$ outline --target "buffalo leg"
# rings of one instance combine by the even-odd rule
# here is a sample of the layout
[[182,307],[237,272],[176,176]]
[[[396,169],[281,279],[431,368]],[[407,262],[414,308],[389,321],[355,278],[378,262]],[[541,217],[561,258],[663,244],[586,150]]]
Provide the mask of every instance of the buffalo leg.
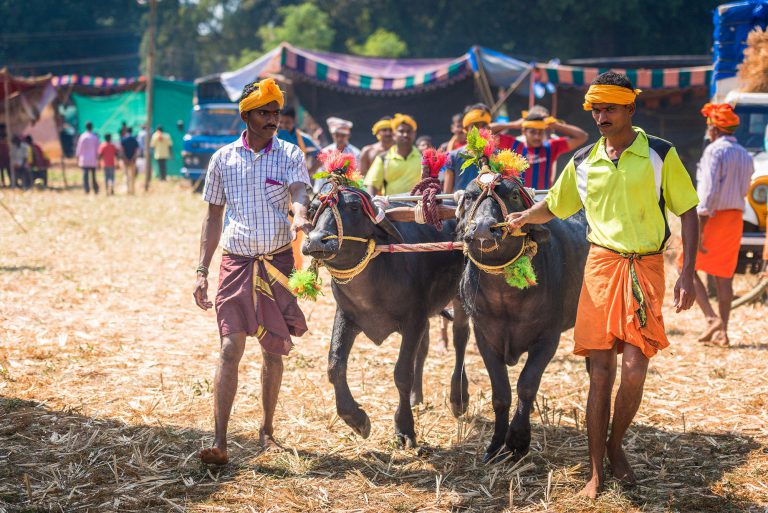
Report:
[[511,402],[511,389],[506,365],[502,356],[494,352],[490,347],[481,331],[476,329],[475,336],[479,350],[490,378],[492,389],[492,402],[495,418],[494,433],[490,444],[487,448],[482,462],[487,463],[496,459],[504,445],[509,421],[509,413]]
[[466,412],[469,400],[468,387],[468,381],[464,365],[466,348],[469,337],[469,319],[458,299],[454,299],[453,303],[454,311],[453,336],[453,342],[455,354],[455,364],[451,380],[450,395],[450,400],[451,410],[454,416],[458,417]]
[[405,447],[416,447],[416,440],[413,415],[410,404],[410,396],[413,385],[416,353],[428,327],[428,319],[424,316],[416,314],[412,317],[420,320],[407,324],[402,332],[402,340],[397,362],[394,371],[395,383],[399,393],[399,401],[395,416],[396,435],[400,444]]
[[412,388],[410,396],[410,405],[413,407],[423,402],[423,369],[428,353],[430,340],[429,335],[429,330],[427,327],[420,342],[415,356],[414,369],[414,374]]
[[529,451],[531,436],[530,413],[538,391],[543,373],[555,352],[559,341],[559,333],[553,338],[540,339],[529,352],[528,358],[521,372],[517,382],[517,393],[518,397],[517,406],[506,436],[506,448],[512,452],[515,461],[521,458]]
[[336,403],[337,413],[354,431],[364,438],[369,436],[371,427],[368,415],[353,398],[347,382],[347,364],[349,355],[355,339],[360,332],[360,328],[345,315],[340,308],[337,308],[334,323],[331,343],[328,360],[328,377],[334,388]]

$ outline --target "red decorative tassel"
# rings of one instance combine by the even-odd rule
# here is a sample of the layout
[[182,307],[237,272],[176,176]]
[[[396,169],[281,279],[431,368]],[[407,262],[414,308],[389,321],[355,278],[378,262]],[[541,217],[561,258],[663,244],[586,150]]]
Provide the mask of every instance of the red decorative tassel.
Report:
[[422,154],[422,167],[427,166],[431,175],[428,175],[433,178],[437,178],[441,169],[442,169],[446,162],[448,157],[447,153],[430,148],[427,148]]

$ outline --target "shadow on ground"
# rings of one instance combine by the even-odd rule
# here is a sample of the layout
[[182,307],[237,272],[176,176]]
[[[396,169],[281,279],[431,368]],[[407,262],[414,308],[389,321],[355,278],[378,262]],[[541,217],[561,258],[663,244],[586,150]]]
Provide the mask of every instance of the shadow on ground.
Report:
[[[328,487],[328,481],[338,480],[341,487],[347,479],[361,479],[373,488],[408,488],[436,495],[437,481],[449,500],[440,504],[448,511],[499,511],[510,506],[510,489],[514,508],[572,496],[586,477],[586,470],[576,466],[586,460],[586,433],[571,427],[534,425],[533,450],[522,462],[485,466],[479,461],[490,435],[491,421],[480,416],[463,419],[467,431],[461,442],[447,447],[424,447],[420,453],[384,447],[364,447],[351,440],[349,449],[332,454],[290,446],[283,454],[264,455],[255,437],[233,437],[232,464],[221,468],[201,466],[196,456],[203,440],[209,440],[212,433],[175,426],[129,425],[118,420],[92,418],[73,411],[53,411],[38,403],[0,397],[0,509],[10,512],[57,511],[183,511],[197,504],[223,504],[214,495],[231,481],[252,486],[287,486],[309,495]],[[620,501],[628,510],[733,512],[763,511],[761,505],[744,501],[719,485],[725,474],[744,464],[749,453],[762,447],[750,437],[727,434],[673,432],[637,425],[628,436],[628,452],[641,484],[627,491],[610,482],[607,501]],[[567,511],[619,511],[592,504],[574,499]],[[384,500],[379,511],[420,506],[405,502],[400,506]],[[284,511],[298,510],[288,505]]]

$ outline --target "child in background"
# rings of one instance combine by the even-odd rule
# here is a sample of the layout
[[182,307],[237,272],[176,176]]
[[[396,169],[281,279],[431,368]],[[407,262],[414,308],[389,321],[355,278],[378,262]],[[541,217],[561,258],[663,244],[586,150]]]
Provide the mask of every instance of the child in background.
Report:
[[104,137],[104,142],[100,145],[98,155],[104,170],[106,187],[106,193],[109,195],[114,195],[115,172],[116,160],[118,149],[111,141],[111,134],[106,134]]

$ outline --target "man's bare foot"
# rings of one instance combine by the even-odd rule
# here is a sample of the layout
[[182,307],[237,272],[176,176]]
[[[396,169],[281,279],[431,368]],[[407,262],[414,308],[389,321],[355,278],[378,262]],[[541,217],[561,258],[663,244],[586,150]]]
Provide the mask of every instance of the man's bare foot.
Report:
[[624,450],[620,447],[615,449],[607,448],[607,455],[612,467],[613,475],[618,479],[628,485],[633,486],[637,483],[636,477],[628,461]]
[[206,464],[219,465],[223,465],[228,463],[228,458],[227,451],[214,446],[211,448],[203,449],[199,452],[199,456],[202,462]]
[[281,452],[285,449],[273,439],[273,435],[266,433],[264,429],[262,428],[259,433],[259,439],[262,446],[264,452]]
[[580,496],[585,496],[591,499],[596,499],[598,494],[602,491],[603,486],[602,479],[595,476],[590,478],[590,479],[578,494]]
[[722,328],[721,320],[717,317],[708,320],[708,327],[701,335],[698,339],[699,342],[706,342],[710,341],[715,334]]
[[727,334],[724,330],[720,330],[711,340],[711,344],[726,348],[730,346],[730,342],[729,338]]

